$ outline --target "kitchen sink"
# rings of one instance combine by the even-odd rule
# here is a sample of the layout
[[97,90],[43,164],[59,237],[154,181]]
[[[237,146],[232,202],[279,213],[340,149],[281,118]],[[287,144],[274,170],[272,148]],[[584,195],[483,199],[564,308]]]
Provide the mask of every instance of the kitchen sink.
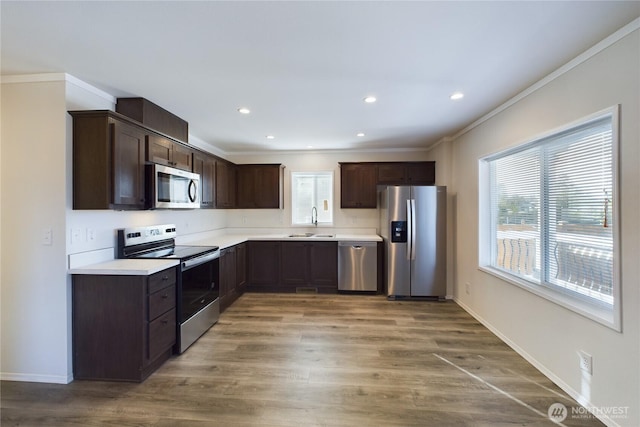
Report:
[[335,236],[332,234],[315,234],[311,237],[328,238],[332,238]]

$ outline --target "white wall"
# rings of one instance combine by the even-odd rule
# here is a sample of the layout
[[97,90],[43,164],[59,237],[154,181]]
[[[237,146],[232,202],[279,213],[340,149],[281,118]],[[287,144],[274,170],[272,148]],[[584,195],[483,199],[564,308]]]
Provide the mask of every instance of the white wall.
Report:
[[[607,420],[609,425],[640,426],[640,293],[638,284],[640,243],[640,134],[638,125],[640,114],[640,33],[636,20],[635,31],[549,82],[454,140],[452,165],[455,238],[455,298],[464,307],[562,387],[586,406],[607,407],[629,407],[628,418]],[[622,334],[501,280],[478,269],[478,158],[527,140],[616,104],[621,104],[620,169],[620,202],[622,246],[621,250],[623,310]],[[593,376],[584,375],[579,367],[577,353],[580,349],[593,355]],[[470,284],[470,294],[463,289],[465,282]]]
[[[1,151],[2,238],[1,315],[1,369],[3,379],[37,380],[52,382],[67,382],[70,375],[67,346],[71,338],[67,326],[68,315],[65,246],[65,184],[66,180],[65,135],[65,81],[48,81],[37,83],[21,83],[5,84],[3,79],[1,98]],[[43,229],[52,229],[52,245],[42,245]]]

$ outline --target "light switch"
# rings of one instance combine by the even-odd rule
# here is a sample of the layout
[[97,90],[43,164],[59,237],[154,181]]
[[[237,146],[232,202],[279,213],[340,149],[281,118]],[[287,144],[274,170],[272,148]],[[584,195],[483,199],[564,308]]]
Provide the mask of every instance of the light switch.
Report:
[[82,229],[80,228],[75,227],[71,229],[71,244],[75,244],[80,242],[81,240]]
[[44,228],[42,231],[42,244],[45,245],[52,245],[52,229],[50,228]]

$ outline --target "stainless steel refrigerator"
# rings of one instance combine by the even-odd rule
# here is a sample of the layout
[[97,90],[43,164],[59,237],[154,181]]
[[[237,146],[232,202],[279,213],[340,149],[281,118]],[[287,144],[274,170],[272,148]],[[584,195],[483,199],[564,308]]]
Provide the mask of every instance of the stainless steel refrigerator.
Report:
[[446,186],[390,186],[380,192],[380,229],[385,245],[385,256],[386,260],[385,279],[387,294],[390,299],[406,297],[429,297],[443,299],[446,295]]

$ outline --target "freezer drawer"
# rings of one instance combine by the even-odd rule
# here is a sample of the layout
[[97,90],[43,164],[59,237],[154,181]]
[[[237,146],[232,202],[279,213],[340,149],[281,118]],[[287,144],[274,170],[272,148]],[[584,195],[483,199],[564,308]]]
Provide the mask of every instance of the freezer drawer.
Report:
[[377,242],[351,242],[339,242],[338,253],[338,289],[345,291],[377,291]]

